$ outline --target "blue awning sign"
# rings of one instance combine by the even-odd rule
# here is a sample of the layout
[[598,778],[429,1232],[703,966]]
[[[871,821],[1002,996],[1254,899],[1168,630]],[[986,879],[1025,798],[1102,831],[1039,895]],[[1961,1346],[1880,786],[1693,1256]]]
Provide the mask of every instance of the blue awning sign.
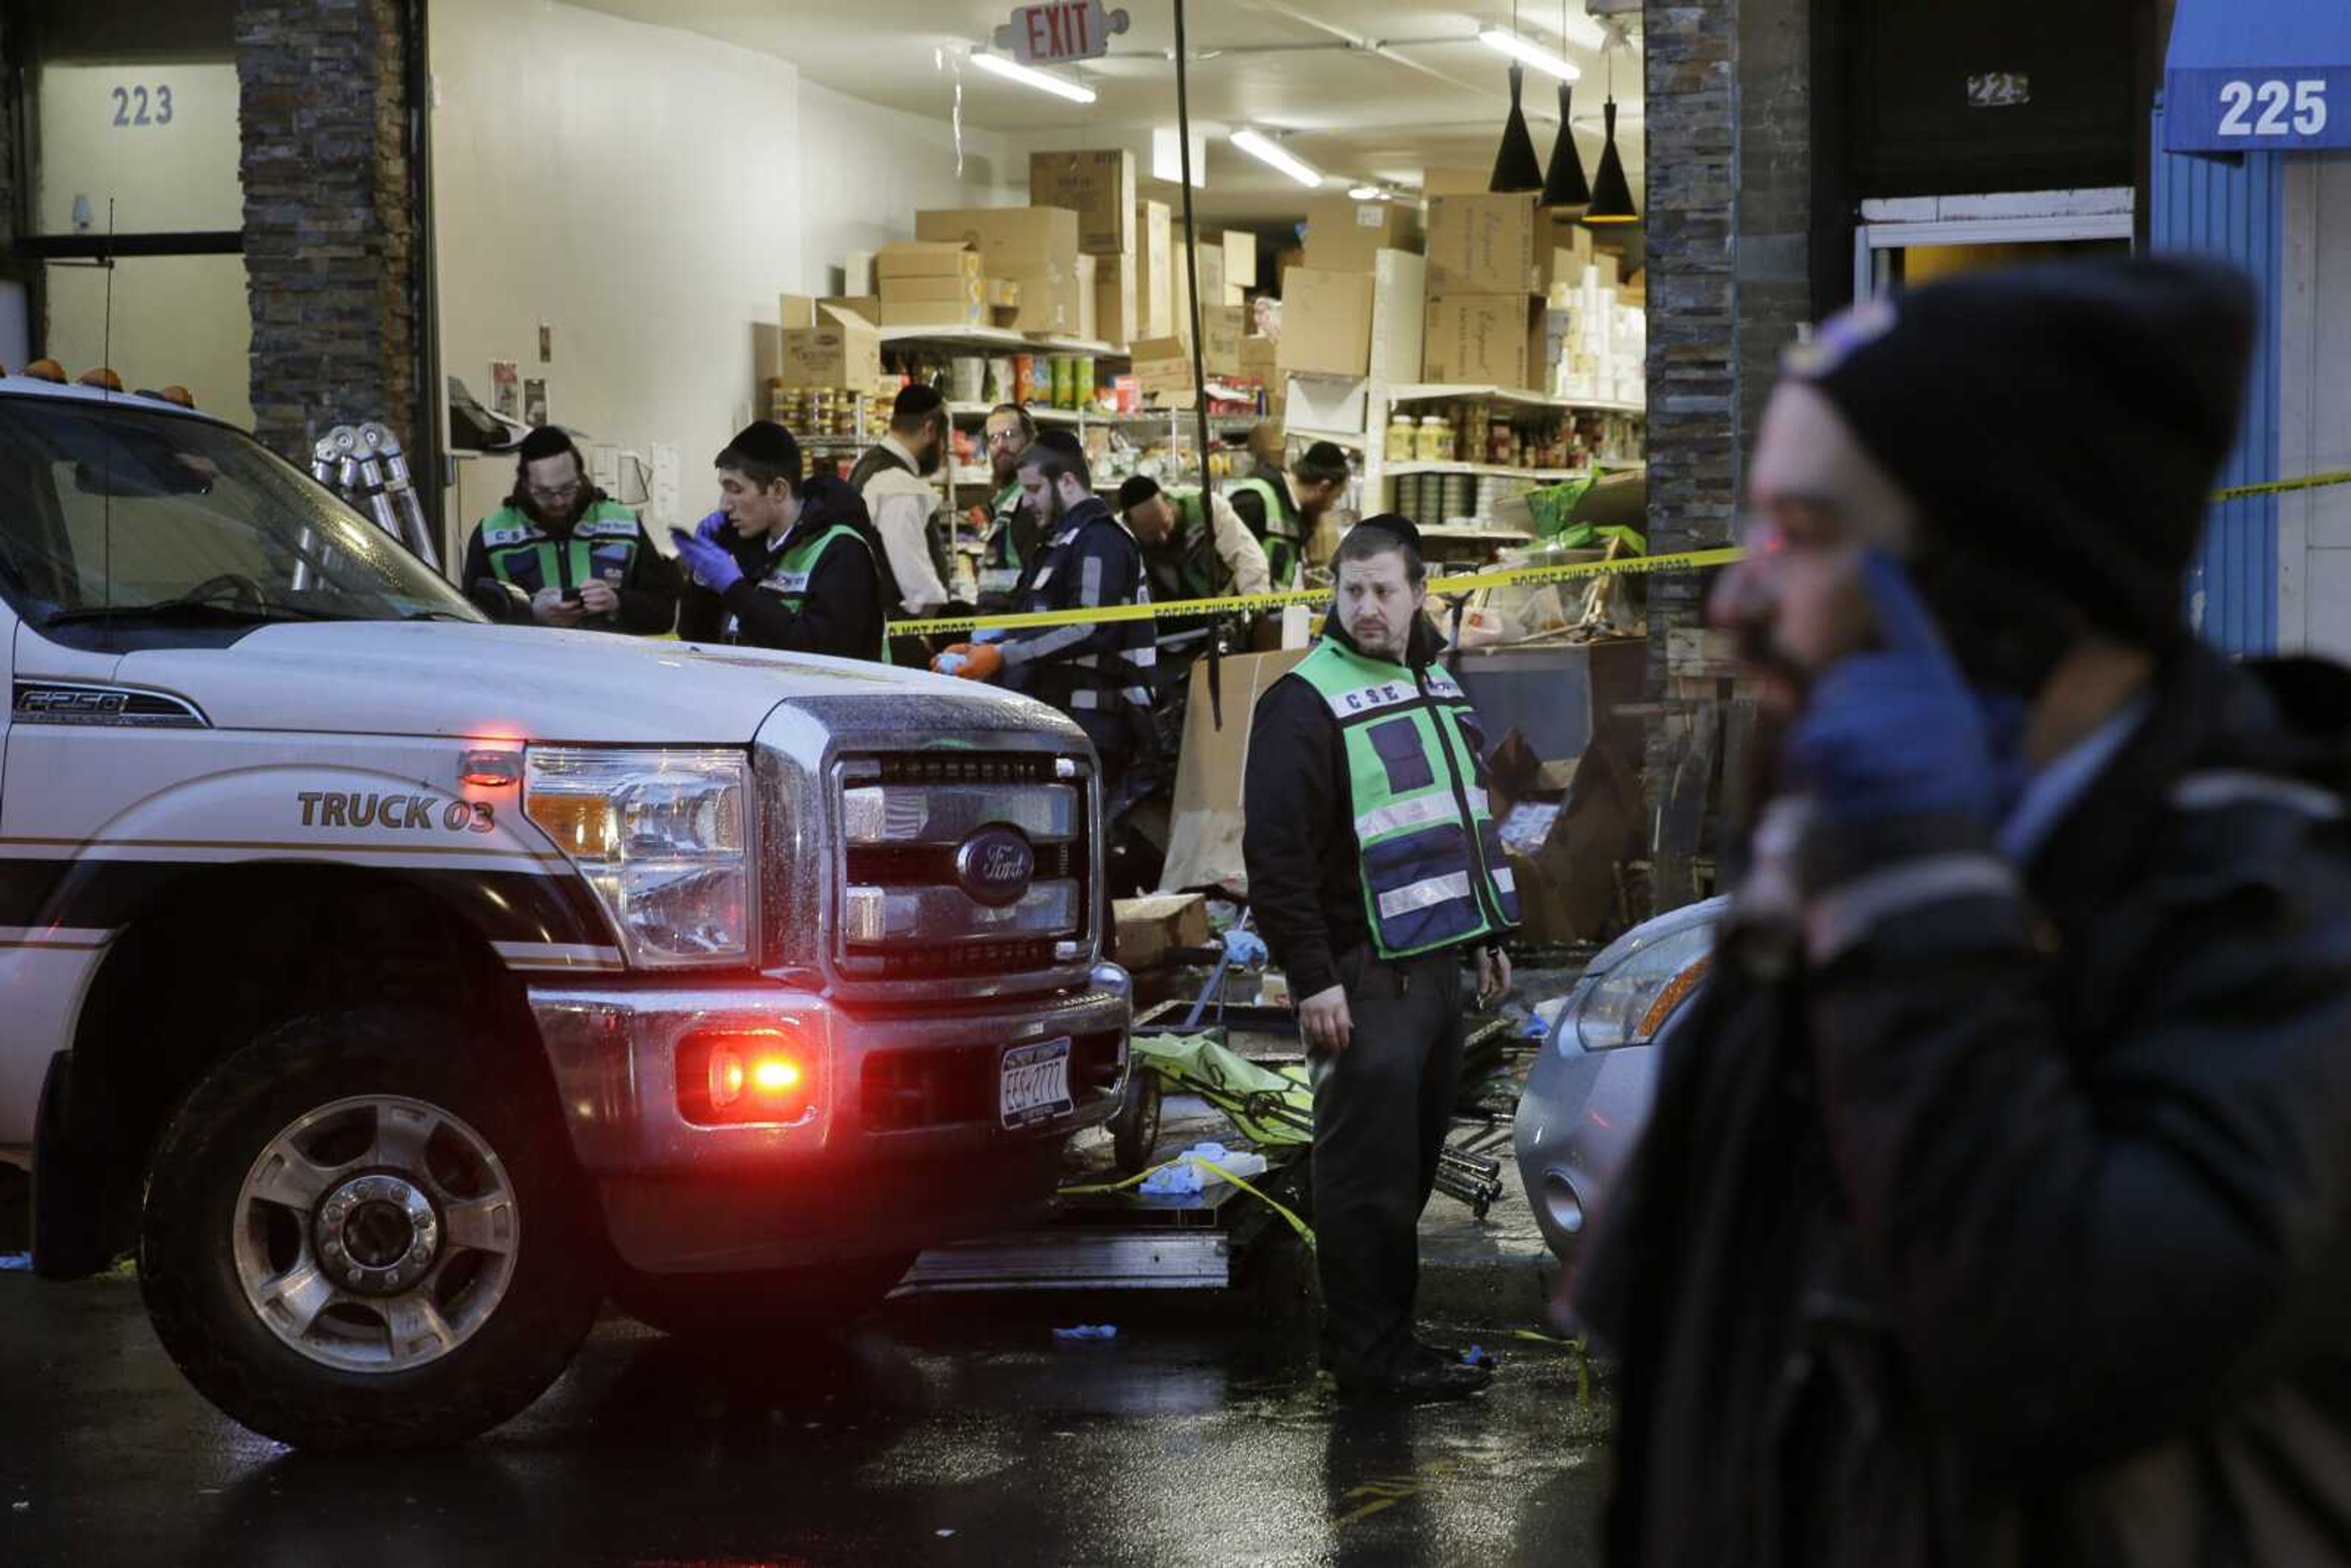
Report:
[[2351,149],[2351,4],[2342,0],[2179,0],[2166,63],[2164,108],[2165,150],[2177,152],[2227,152]]

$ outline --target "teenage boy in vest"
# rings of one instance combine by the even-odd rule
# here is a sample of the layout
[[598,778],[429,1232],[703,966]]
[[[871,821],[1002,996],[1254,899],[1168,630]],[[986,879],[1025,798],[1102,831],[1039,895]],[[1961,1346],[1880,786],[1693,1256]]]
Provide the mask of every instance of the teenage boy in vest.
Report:
[[672,630],[679,590],[675,571],[657,550],[634,513],[587,482],[581,457],[569,434],[559,427],[543,426],[530,432],[517,448],[517,485],[502,509],[481,521],[469,540],[461,580],[475,603],[501,620],[561,628],[580,628],[657,635]]
[[1416,1232],[1458,1089],[1464,1039],[1464,964],[1475,961],[1481,1006],[1507,993],[1510,970],[1499,941],[1520,922],[1516,894],[1486,801],[1483,732],[1459,687],[1435,660],[1436,640],[1423,615],[1425,570],[1414,525],[1395,513],[1367,518],[1347,534],[1335,558],[1336,601],[1320,645],[1258,703],[1246,768],[1244,852],[1250,901],[1273,956],[1290,976],[1315,1089],[1312,1186],[1324,1314],[1322,1361],[1346,1394],[1444,1399],[1478,1392],[1491,1375],[1416,1339]]
[[720,504],[693,532],[673,528],[679,559],[693,577],[683,596],[678,624],[680,637],[851,658],[883,660],[884,608],[882,551],[859,496],[839,479],[803,479],[801,451],[789,431],[773,422],[757,421],[737,435],[716,459]]
[[1263,546],[1275,590],[1297,588],[1306,546],[1320,520],[1344,496],[1351,476],[1345,454],[1333,443],[1318,442],[1309,446],[1290,467],[1286,479],[1278,465],[1260,459],[1255,473],[1232,486],[1228,497],[1236,513]]

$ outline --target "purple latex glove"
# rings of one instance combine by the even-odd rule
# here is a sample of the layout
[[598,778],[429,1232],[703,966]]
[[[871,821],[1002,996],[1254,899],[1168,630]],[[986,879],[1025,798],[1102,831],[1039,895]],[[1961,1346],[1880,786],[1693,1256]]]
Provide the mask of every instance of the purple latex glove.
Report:
[[729,551],[717,543],[674,528],[672,533],[680,560],[703,587],[722,594],[743,579],[744,573]]
[[693,531],[693,538],[706,543],[717,543],[722,541],[724,530],[728,527],[728,517],[723,510],[714,510],[699,521]]
[[1881,551],[1871,551],[1862,565],[1864,586],[1879,632],[1876,646],[1842,657],[1820,674],[1787,742],[1786,758],[1792,777],[1830,819],[1858,822],[1913,817],[1965,816],[1991,827],[1999,820],[2002,792],[1986,706],[1969,685],[1900,562]]

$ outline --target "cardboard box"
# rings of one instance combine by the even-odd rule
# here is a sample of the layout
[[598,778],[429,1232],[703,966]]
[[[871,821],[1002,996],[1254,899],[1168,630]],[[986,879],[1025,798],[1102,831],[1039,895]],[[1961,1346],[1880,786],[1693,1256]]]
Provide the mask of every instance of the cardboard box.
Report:
[[1133,153],[1120,151],[1061,151],[1031,152],[1029,163],[1029,194],[1032,206],[1071,210],[1078,217],[1078,246],[1088,254],[1118,256],[1136,249],[1136,178]]
[[1544,310],[1541,298],[1525,294],[1432,295],[1426,304],[1423,382],[1461,385],[1491,385],[1510,389],[1532,388],[1544,365]]
[[1433,198],[1439,195],[1488,193],[1491,176],[1489,168],[1427,168],[1423,171],[1422,191],[1425,197]]
[[1158,894],[1140,898],[1113,900],[1117,963],[1131,971],[1148,970],[1166,966],[1174,949],[1207,947],[1214,941],[1205,895],[1198,894]]
[[1536,222],[1535,196],[1531,193],[1508,195],[1444,195],[1430,200],[1427,241],[1427,286],[1430,295],[1532,293],[1539,286],[1534,246]]
[[879,333],[869,319],[831,305],[820,306],[820,323],[813,328],[785,329],[781,334],[781,355],[778,379],[787,387],[871,390],[882,377]]
[[810,324],[815,326],[823,323],[825,309],[844,309],[869,323],[878,321],[881,301],[878,295],[847,295],[837,297],[821,297],[817,301],[817,314]]
[[875,257],[875,274],[882,297],[888,298],[892,283],[911,279],[949,279],[978,287],[984,276],[980,255],[961,243],[938,241],[900,242],[884,247]]
[[1165,202],[1144,201],[1137,204],[1137,234],[1133,260],[1134,273],[1137,319],[1135,336],[1147,339],[1171,337],[1175,332],[1173,305],[1171,207]]
[[1172,336],[1135,341],[1131,350],[1133,371],[1140,393],[1146,401],[1156,400],[1164,406],[1188,406],[1195,391],[1192,356],[1188,343]]
[[1073,275],[1078,248],[1078,214],[1064,209],[1050,207],[1002,207],[923,211],[916,214],[916,234],[919,240],[960,242],[979,253],[987,275],[1019,278],[1055,271]]
[[1094,312],[1097,336],[1113,345],[1123,347],[1143,334],[1139,318],[1136,282],[1137,269],[1133,256],[1102,256],[1092,258],[1095,262]]
[[1238,376],[1242,374],[1242,343],[1246,334],[1247,310],[1238,307],[1207,307],[1202,310],[1203,354],[1206,371],[1212,376]]
[[1361,377],[1369,373],[1373,277],[1368,274],[1296,267],[1285,277],[1282,330],[1277,361],[1284,372]]
[[[1192,330],[1192,306],[1191,274],[1187,269],[1183,225],[1171,223],[1171,303],[1173,309],[1172,334],[1189,340]],[[1206,307],[1225,303],[1224,251],[1220,239],[1204,235],[1198,242],[1193,260],[1197,269],[1200,302]]]
[[813,328],[817,323],[817,298],[785,294],[779,297],[779,325],[786,329]]
[[988,277],[984,280],[984,297],[992,308],[1017,309],[1020,303],[1020,288],[1018,281],[1010,278]]
[[992,316],[983,298],[961,295],[949,298],[898,298],[885,293],[882,301],[878,325],[884,327],[952,326],[989,326]]
[[1097,306],[1098,258],[1092,255],[1081,255],[1076,259],[1076,286],[1078,314],[1074,335],[1085,340],[1099,340]]
[[1169,842],[1159,889],[1165,893],[1213,888],[1241,894],[1246,892],[1246,872],[1242,859],[1242,781],[1249,748],[1251,713],[1263,692],[1306,656],[1302,648],[1225,658],[1219,662],[1222,726],[1217,727],[1207,689],[1207,660],[1194,664],[1173,799]]
[[[1253,288],[1259,285],[1258,238],[1253,232],[1228,229],[1223,234],[1224,257],[1224,279],[1228,290]],[[1231,300],[1235,305],[1243,301]]]
[[1363,434],[1368,413],[1368,382],[1361,377],[1286,376],[1282,402],[1284,422],[1290,431],[1310,440],[1316,434]]
[[1383,248],[1418,251],[1423,242],[1418,210],[1409,204],[1379,201],[1359,202],[1343,195],[1319,197],[1310,204],[1302,265],[1321,270],[1371,273],[1376,251]]

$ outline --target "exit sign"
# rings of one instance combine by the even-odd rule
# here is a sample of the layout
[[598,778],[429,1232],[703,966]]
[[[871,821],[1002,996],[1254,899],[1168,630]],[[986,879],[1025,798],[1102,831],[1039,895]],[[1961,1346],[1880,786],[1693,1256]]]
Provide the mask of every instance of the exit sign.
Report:
[[999,48],[1009,50],[1020,63],[1032,66],[1057,64],[1107,55],[1111,36],[1127,31],[1130,20],[1125,10],[1107,11],[1100,0],[1053,0],[1017,7],[1008,24],[996,29],[995,41]]

